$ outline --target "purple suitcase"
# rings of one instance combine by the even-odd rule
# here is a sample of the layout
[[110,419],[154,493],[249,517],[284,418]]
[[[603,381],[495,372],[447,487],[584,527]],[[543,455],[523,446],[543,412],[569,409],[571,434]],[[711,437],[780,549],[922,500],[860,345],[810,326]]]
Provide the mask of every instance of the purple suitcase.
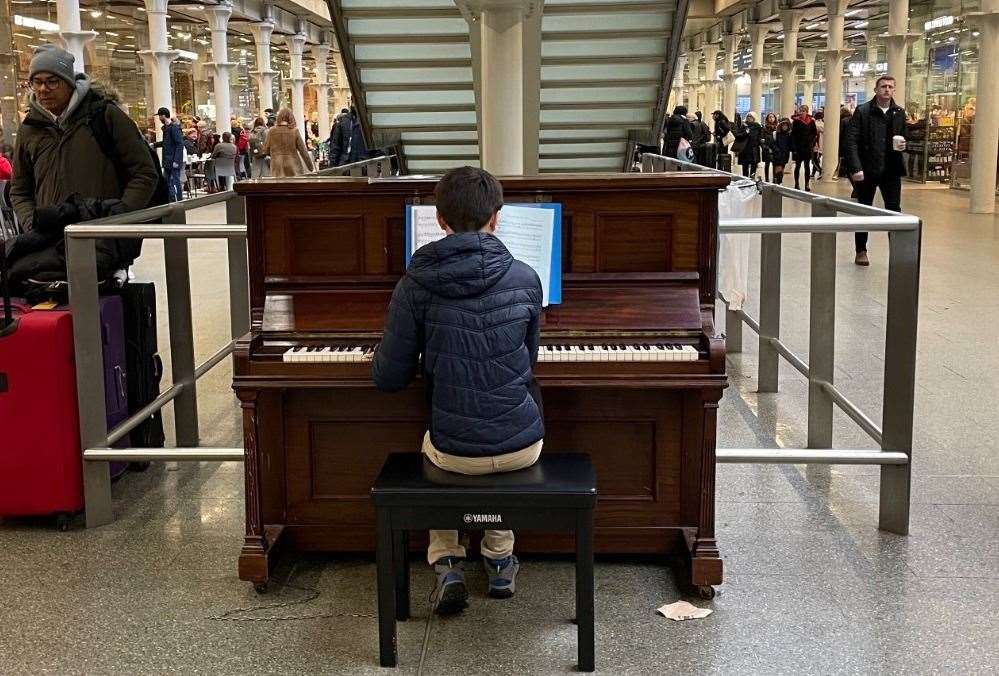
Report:
[[[101,296],[99,302],[104,370],[105,400],[107,419],[107,424],[109,431],[129,417],[126,360],[126,345],[124,331],[124,311],[121,297],[117,295]],[[115,479],[128,469],[128,462],[111,463],[111,474]],[[117,448],[126,448],[131,444],[127,434],[113,446]]]

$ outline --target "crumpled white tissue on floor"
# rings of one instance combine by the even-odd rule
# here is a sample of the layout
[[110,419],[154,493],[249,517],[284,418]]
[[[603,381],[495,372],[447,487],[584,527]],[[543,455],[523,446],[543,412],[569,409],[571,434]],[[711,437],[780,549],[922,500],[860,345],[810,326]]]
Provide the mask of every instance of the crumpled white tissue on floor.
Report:
[[661,606],[656,611],[665,617],[677,621],[705,618],[714,611],[711,609],[699,608],[685,601],[679,601],[674,603]]

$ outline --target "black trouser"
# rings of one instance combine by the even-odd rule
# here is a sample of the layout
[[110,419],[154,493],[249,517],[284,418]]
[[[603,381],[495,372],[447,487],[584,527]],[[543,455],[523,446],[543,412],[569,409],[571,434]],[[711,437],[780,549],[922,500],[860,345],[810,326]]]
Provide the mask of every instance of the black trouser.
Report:
[[815,175],[822,174],[823,170],[821,164],[822,153],[817,151],[813,153],[812,160],[812,164],[813,168],[812,173]]
[[773,169],[773,182],[778,185],[782,185],[784,175],[784,171],[785,165],[775,163]]
[[754,162],[750,163],[742,163],[743,175],[745,177],[755,177],[756,172],[758,168],[758,162]]
[[[901,176],[882,175],[871,177],[865,176],[865,180],[854,185],[858,202],[869,206],[873,204],[876,191],[880,189],[885,208],[892,211],[901,212],[900,200],[901,196]],[[867,251],[868,232],[855,232],[856,252]]]
[[807,190],[810,186],[811,172],[811,161],[809,157],[804,159],[796,159],[794,170],[795,188],[800,189],[800,168],[804,165],[805,175],[805,186]]
[[770,169],[772,164],[770,160],[764,160],[763,165],[764,163],[764,177],[767,182],[771,181],[771,177]]

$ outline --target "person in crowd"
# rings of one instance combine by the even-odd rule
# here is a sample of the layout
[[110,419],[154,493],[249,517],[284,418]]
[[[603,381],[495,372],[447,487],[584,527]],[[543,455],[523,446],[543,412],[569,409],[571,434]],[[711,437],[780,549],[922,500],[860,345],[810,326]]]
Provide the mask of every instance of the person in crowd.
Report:
[[[685,139],[688,143],[692,145],[693,135],[690,125],[686,118],[688,110],[685,106],[680,105],[675,107],[672,114],[666,119],[663,153],[666,157],[677,158],[681,140]],[[689,160],[688,156],[679,159]]]
[[695,150],[700,147],[710,142],[711,136],[707,126],[702,122],[699,113],[687,113],[687,120],[690,125],[692,134],[691,145]]
[[261,178],[268,175],[268,165],[266,155],[263,150],[266,141],[268,130],[264,117],[257,117],[254,121],[252,130],[249,135],[249,154],[252,158],[252,164],[251,175],[255,178]]
[[311,156],[308,152],[291,110],[283,108],[278,112],[276,125],[268,131],[262,153],[271,157],[271,175],[278,177],[288,177],[300,175],[306,170],[313,171],[314,167]]
[[[420,370],[429,393],[431,418],[421,449],[429,461],[445,471],[473,475],[512,471],[532,466],[540,456],[545,431],[540,394],[532,370],[536,363],[540,337],[542,285],[534,269],[514,258],[494,233],[504,194],[500,183],[486,171],[466,166],[448,171],[434,189],[438,224],[448,235],[415,251],[405,277],[397,283],[387,314],[382,341],[374,357],[373,380],[381,391],[400,391],[408,386]],[[442,615],[458,613],[468,605],[464,569],[465,550],[456,531],[431,530],[427,560],[437,573],[436,612]],[[486,530],[480,546],[490,597],[512,598],[519,568],[512,531]]]
[[[28,110],[18,134],[10,196],[20,224],[25,231],[8,246],[9,279],[15,291],[19,283],[42,272],[65,272],[63,228],[73,222],[145,208],[154,200],[160,178],[153,154],[135,123],[82,73],[76,73],[74,55],[50,43],[36,47],[28,69],[29,96]],[[96,242],[99,279],[132,262],[139,250],[134,242],[106,239]]]
[[812,171],[813,177],[817,180],[822,178],[822,160],[823,152],[822,148],[824,133],[824,111],[820,110],[815,113],[814,120],[816,127],[816,137],[812,159],[813,167]]
[[773,135],[768,137],[773,168],[773,182],[778,185],[782,185],[785,167],[790,160],[793,148],[793,142],[791,134],[791,121],[787,118],[783,118],[777,123],[777,128]]
[[792,119],[791,134],[794,147],[793,149],[795,189],[800,189],[800,171],[804,166],[805,182],[805,191],[810,193],[811,164],[817,132],[815,122],[809,113],[809,107],[803,103],[798,109],[798,113]]
[[180,178],[184,168],[184,148],[182,135],[179,122],[171,118],[170,110],[162,106],[156,113],[162,125],[162,163],[163,173],[167,180],[169,198],[171,202],[183,200],[183,184]]
[[843,106],[840,110],[840,119],[839,123],[840,129],[838,153],[838,161],[836,173],[838,177],[848,177],[844,160],[847,129],[849,121],[853,114],[849,107]]
[[778,121],[777,115],[771,112],[767,114],[764,122],[762,131],[761,150],[762,161],[764,165],[764,178],[767,182],[771,182],[772,146],[773,138],[777,131]]
[[197,146],[196,150],[198,155],[210,155],[213,147],[212,139],[213,135],[212,130],[206,121],[199,121],[197,124],[198,133]]
[[238,148],[233,142],[233,137],[229,131],[222,134],[221,142],[214,147],[211,157],[213,161],[215,176],[218,181],[219,189],[224,191],[231,189],[236,175],[236,164],[238,157]]
[[744,123],[737,134],[737,141],[744,140],[743,146],[738,155],[738,159],[743,171],[743,176],[755,178],[760,160],[761,141],[763,136],[762,126],[757,122],[755,112],[748,112]]
[[[874,98],[857,107],[847,126],[846,141],[844,145],[844,161],[855,189],[857,199],[861,204],[872,205],[876,192],[880,190],[885,209],[901,212],[901,179],[906,173],[902,154],[906,147],[905,111],[894,102],[895,78],[888,74],[877,78]],[[855,237],[856,265],[868,266],[868,232],[856,232]]]
[[235,144],[239,153],[237,164],[237,173],[244,178],[251,178],[251,167],[249,151],[249,147],[250,127],[249,122],[241,124],[240,134]]
[[266,108],[264,111],[264,116],[266,120],[266,125],[269,129],[276,125],[276,115],[275,111],[271,108]]
[[199,136],[197,128],[193,126],[186,129],[184,132],[183,144],[189,156],[197,155],[198,143],[198,136]]
[[356,108],[351,107],[349,114],[345,117],[339,118],[330,143],[331,165],[336,166],[353,163],[367,158],[367,151],[361,125]]
[[714,122],[713,137],[718,148],[718,154],[719,156],[728,152],[728,147],[724,141],[727,135],[732,131],[732,127],[731,123],[725,115],[719,110],[714,110],[711,115]]

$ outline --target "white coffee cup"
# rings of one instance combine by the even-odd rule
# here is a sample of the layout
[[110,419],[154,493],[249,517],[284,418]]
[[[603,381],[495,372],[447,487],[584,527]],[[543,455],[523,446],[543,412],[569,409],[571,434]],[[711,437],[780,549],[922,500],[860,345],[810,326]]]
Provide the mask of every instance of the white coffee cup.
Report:
[[900,135],[895,135],[892,140],[893,142],[893,149],[896,151],[904,151],[906,147],[906,141],[904,137]]

